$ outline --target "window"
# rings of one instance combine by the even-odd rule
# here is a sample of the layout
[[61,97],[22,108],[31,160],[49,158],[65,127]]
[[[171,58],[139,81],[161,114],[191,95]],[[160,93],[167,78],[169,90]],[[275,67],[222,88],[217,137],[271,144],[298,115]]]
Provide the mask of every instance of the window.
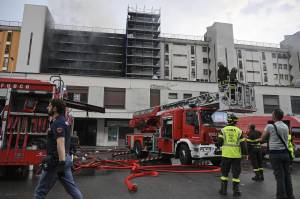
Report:
[[202,47],[202,52],[207,52],[207,49],[209,48],[205,47]]
[[285,76],[285,80],[289,80],[289,75],[285,74],[287,75],[283,75]]
[[177,77],[172,78],[175,80],[187,80],[187,78]]
[[264,82],[268,82],[268,80],[267,73],[264,73]]
[[203,69],[203,73],[204,75],[208,75],[208,69]]
[[292,113],[296,114],[300,114],[300,96],[291,96],[291,101]]
[[84,103],[88,103],[88,87],[76,86],[67,86],[67,93],[68,99],[75,101]]
[[243,69],[242,61],[240,59],[239,62],[239,69]]
[[197,128],[199,128],[198,113],[195,111],[187,111],[186,114],[186,124],[191,125],[195,127],[195,134],[198,134],[199,133],[199,129]]
[[108,127],[108,142],[116,142],[118,139],[118,127]]
[[124,88],[104,88],[104,106],[105,108],[116,109],[125,109],[125,103],[126,89]]
[[203,58],[203,63],[208,63],[208,58]]
[[169,75],[169,67],[165,67],[165,68],[164,72],[166,77],[170,76]]
[[195,66],[195,60],[193,58],[191,61],[191,66]]
[[160,104],[160,90],[158,89],[150,89],[150,107],[159,106]]
[[273,63],[273,68],[276,69],[277,69],[277,64],[275,63]]
[[30,37],[29,46],[27,60],[27,65],[31,64],[30,63],[31,48],[32,44],[33,32],[31,32]]
[[277,95],[263,95],[264,112],[265,113],[272,113],[273,110],[277,108],[279,108],[279,96]]
[[242,58],[241,50],[238,50],[238,58]]
[[278,78],[278,74],[274,74],[274,79],[277,80]]
[[9,62],[9,58],[8,57],[4,57],[3,63],[2,70],[7,70],[8,68]]
[[195,46],[191,46],[191,55],[195,55]]
[[266,63],[264,61],[263,64],[263,71],[267,71]]
[[266,52],[262,52],[262,60],[266,60],[265,53]]
[[9,54],[10,48],[10,44],[6,44],[5,50],[5,54]]
[[169,56],[167,55],[165,55],[165,65],[169,65]]
[[280,74],[279,77],[281,79],[283,79],[283,74]]
[[169,53],[169,45],[167,44],[165,44],[165,53]]
[[244,79],[243,72],[240,72],[240,80],[243,81],[244,81]]
[[287,64],[283,64],[283,68],[286,69],[287,69]]
[[278,59],[281,59],[282,58],[282,54],[278,53]]
[[282,64],[279,64],[278,67],[280,69],[282,69]]
[[272,58],[276,58],[276,53],[272,53]]
[[289,58],[288,57],[288,54],[282,54],[282,58],[285,59]]
[[178,99],[178,94],[176,93],[169,93],[168,98],[171,99]]
[[183,96],[184,99],[191,98],[192,96],[192,94],[190,94],[184,93]]
[[192,68],[191,71],[191,78],[195,79],[194,78],[196,77],[195,68]]
[[187,66],[174,66],[174,68],[187,68]]
[[8,32],[7,33],[7,42],[11,42],[12,40],[12,32],[10,31]]

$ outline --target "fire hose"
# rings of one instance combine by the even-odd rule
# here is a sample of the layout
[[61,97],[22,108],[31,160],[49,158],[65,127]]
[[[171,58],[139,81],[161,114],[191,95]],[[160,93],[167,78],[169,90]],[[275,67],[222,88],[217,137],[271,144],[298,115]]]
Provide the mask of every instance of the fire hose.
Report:
[[91,161],[86,163],[74,163],[74,172],[78,172],[82,169],[108,170],[130,170],[131,174],[125,178],[124,182],[130,192],[136,192],[138,188],[137,189],[137,185],[132,183],[131,180],[135,178],[146,176],[158,176],[159,172],[180,173],[216,173],[220,172],[220,168],[216,166],[203,165],[199,166],[193,165],[156,165],[146,166],[140,165],[138,160],[97,160],[95,159]]

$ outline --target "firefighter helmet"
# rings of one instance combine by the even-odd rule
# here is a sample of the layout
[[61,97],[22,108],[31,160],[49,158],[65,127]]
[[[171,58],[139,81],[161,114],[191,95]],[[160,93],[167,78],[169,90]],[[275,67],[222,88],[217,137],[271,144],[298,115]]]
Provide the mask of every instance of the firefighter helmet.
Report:
[[238,117],[237,116],[233,114],[229,114],[227,120],[229,125],[230,124],[236,124],[238,120]]

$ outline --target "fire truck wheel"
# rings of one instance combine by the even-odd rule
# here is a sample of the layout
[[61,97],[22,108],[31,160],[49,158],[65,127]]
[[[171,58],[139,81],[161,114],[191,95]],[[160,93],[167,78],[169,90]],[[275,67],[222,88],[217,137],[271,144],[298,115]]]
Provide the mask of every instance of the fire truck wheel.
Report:
[[192,160],[191,153],[189,147],[185,144],[181,144],[179,150],[179,158],[182,165],[188,165],[192,164]]

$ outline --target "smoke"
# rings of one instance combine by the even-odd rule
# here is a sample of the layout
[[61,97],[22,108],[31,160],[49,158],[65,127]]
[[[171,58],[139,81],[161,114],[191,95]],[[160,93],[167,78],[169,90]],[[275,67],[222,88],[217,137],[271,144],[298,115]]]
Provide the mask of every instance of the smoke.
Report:
[[127,5],[119,1],[113,0],[74,0],[50,0],[49,3],[49,8],[52,15],[56,24],[71,25],[80,26],[95,27],[99,27],[119,29],[119,28],[124,29],[126,24]]

